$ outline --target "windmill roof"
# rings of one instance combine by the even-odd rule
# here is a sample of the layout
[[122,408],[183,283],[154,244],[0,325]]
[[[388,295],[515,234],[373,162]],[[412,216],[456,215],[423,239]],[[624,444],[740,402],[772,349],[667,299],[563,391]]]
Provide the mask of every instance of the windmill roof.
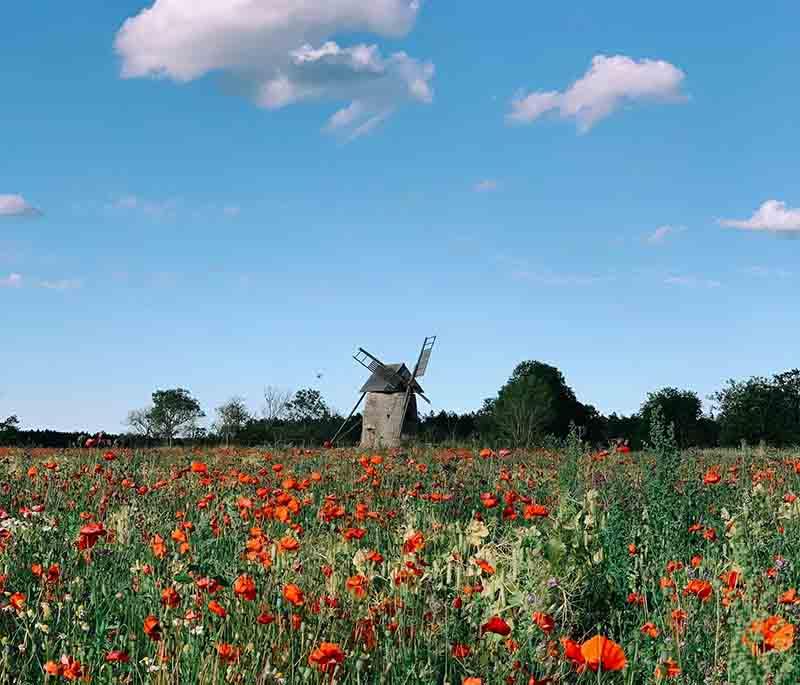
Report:
[[[405,365],[406,364],[385,364],[386,367],[397,374],[403,379],[404,383],[393,383],[385,378],[378,372],[374,372],[360,390],[361,393],[372,392],[380,392],[389,393],[405,391],[408,382],[411,378],[411,373]],[[415,393],[425,393],[420,385],[414,380],[413,389]]]

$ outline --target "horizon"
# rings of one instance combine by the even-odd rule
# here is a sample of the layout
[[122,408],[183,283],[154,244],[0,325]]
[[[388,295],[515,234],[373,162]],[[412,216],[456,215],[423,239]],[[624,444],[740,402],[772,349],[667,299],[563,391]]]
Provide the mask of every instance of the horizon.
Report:
[[413,364],[425,335],[438,335],[424,385],[435,411],[475,411],[504,384],[518,363],[532,358],[558,367],[579,400],[606,415],[636,413],[648,393],[667,386],[693,390],[704,400],[728,381],[799,367],[791,341],[798,337],[800,202],[796,164],[800,92],[785,85],[796,80],[798,4],[780,0],[766,8],[698,6],[687,2],[652,8],[627,0],[610,7],[581,1],[568,9],[515,3],[499,12],[408,0],[310,0],[302,15],[260,0],[243,8],[208,0],[127,0],[93,8],[79,19],[67,4],[9,6],[0,33],[4,83],[0,167],[0,305],[7,321],[1,339],[0,418],[17,413],[24,429],[122,431],[128,411],[145,406],[156,388],[185,387],[208,413],[234,395],[258,411],[263,387],[316,388],[336,411],[348,413],[366,376],[350,357],[360,345],[388,363]]

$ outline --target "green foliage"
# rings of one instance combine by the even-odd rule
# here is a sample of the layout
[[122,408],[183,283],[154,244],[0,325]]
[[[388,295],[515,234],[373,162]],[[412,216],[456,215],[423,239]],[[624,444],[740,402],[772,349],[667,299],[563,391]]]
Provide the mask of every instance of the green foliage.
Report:
[[741,439],[753,444],[762,440],[775,445],[800,444],[800,370],[794,369],[769,377],[753,377],[745,381],[730,380],[724,388],[712,396],[716,403],[721,431],[721,438],[724,444],[737,444]]
[[657,391],[649,393],[640,410],[640,416],[648,425],[652,425],[651,417],[656,408],[660,409],[661,420],[667,424],[673,427],[675,437],[679,446],[685,446],[692,443],[692,438],[696,435],[698,423],[702,414],[702,403],[696,392],[688,390],[681,390],[671,387],[666,387]]

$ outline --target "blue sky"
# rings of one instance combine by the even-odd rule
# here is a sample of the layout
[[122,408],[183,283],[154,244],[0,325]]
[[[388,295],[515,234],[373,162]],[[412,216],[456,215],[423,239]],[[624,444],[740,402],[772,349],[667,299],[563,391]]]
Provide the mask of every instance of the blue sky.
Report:
[[347,412],[365,375],[349,357],[360,344],[387,361],[413,360],[425,335],[440,336],[424,385],[436,408],[473,409],[498,389],[521,359],[539,359],[560,367],[579,398],[605,411],[634,412],[648,391],[669,384],[710,394],[728,378],[770,373],[797,366],[800,234],[798,4],[787,0],[759,4],[599,2],[471,4],[405,0],[305,0],[298,2],[223,0],[117,1],[77,12],[69,3],[9,3],[0,21],[0,355],[0,414],[18,413],[25,426],[119,431],[128,410],[145,405],[155,387],[187,386],[209,412],[232,394],[259,408],[263,386],[318,387],[335,407]]

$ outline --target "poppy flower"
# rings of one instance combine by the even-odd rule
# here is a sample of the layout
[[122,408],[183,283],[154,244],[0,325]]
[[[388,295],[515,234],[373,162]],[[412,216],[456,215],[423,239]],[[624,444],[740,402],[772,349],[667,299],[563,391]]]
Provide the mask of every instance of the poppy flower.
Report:
[[209,610],[216,615],[221,618],[225,618],[227,614],[226,610],[220,603],[215,600],[212,600],[208,602],[207,606]]
[[403,547],[403,554],[411,554],[416,553],[425,547],[425,538],[421,532],[415,532],[405,539]]
[[163,589],[161,593],[161,602],[164,607],[174,608],[178,606],[180,602],[180,596],[174,588],[170,586]]
[[488,575],[492,575],[495,573],[495,569],[489,563],[484,560],[479,559],[475,559],[474,562],[478,567]]
[[236,578],[233,585],[233,591],[239,597],[248,601],[253,601],[256,597],[256,586],[254,580],[248,574],[243,574]]
[[523,515],[526,520],[545,517],[549,516],[549,510],[546,506],[535,503],[524,506]]
[[705,473],[703,477],[703,485],[714,485],[719,483],[722,479],[717,467],[710,467]]
[[511,632],[511,628],[505,620],[498,616],[494,616],[481,626],[481,635],[483,635],[487,632],[497,634],[506,638]]
[[313,650],[309,656],[309,665],[315,667],[322,672],[333,673],[338,665],[342,664],[345,658],[345,654],[337,643],[322,642],[317,648]]
[[673,659],[666,659],[663,664],[656,667],[654,674],[656,679],[669,678],[673,678],[678,677],[681,673],[681,668]]
[[300,547],[300,543],[296,539],[289,535],[287,535],[280,539],[278,543],[278,552],[281,553],[290,552],[294,552],[298,551]]
[[702,601],[707,601],[711,596],[713,592],[713,588],[710,582],[700,579],[692,579],[686,586],[683,591],[684,595],[694,595]]
[[533,621],[544,633],[550,633],[553,629],[555,624],[552,616],[548,614],[540,612],[533,612]]
[[143,631],[152,641],[159,641],[161,638],[161,626],[157,618],[153,615],[148,615],[143,622]]
[[655,624],[651,622],[647,622],[641,626],[640,631],[645,635],[653,639],[657,638],[660,632]]
[[468,645],[462,644],[456,644],[452,645],[451,654],[454,658],[459,659],[465,659],[471,654],[472,650]]
[[102,523],[91,523],[82,527],[79,532],[79,537],[77,545],[79,550],[87,550],[93,548],[99,539],[107,536],[108,532],[104,527]]
[[159,559],[163,559],[166,555],[167,549],[164,538],[160,534],[155,534],[152,539],[150,545],[154,556]]
[[106,663],[127,663],[130,661],[130,657],[128,653],[123,651],[116,650],[110,651],[106,654],[105,659]]
[[226,643],[217,643],[216,648],[219,657],[222,661],[230,663],[238,661],[241,653],[241,649],[233,645]]
[[475,677],[467,677],[462,680],[462,685],[482,685],[483,681],[481,678]]
[[12,594],[9,598],[9,604],[12,608],[18,612],[20,612],[25,608],[26,602],[26,597],[23,593],[17,592]]
[[795,626],[779,616],[771,616],[766,619],[752,622],[742,639],[742,643],[749,647],[754,655],[761,654],[772,651],[783,652],[788,650],[792,647],[794,640]]
[[362,575],[356,575],[348,578],[346,582],[346,587],[353,597],[360,600],[366,596],[369,582],[366,576]]
[[88,680],[89,676],[81,663],[70,656],[63,655],[58,662],[48,661],[44,666],[44,671],[49,675],[56,676],[60,676],[69,681],[80,680]]
[[286,584],[283,589],[283,598],[288,602],[294,606],[300,606],[304,604],[305,600],[304,594],[300,587],[294,584]]
[[622,670],[627,662],[624,652],[618,644],[607,638],[597,635],[580,645],[568,639],[562,641],[565,651],[565,657],[573,663],[578,671],[582,671],[588,668],[594,672],[601,671],[615,671]]

